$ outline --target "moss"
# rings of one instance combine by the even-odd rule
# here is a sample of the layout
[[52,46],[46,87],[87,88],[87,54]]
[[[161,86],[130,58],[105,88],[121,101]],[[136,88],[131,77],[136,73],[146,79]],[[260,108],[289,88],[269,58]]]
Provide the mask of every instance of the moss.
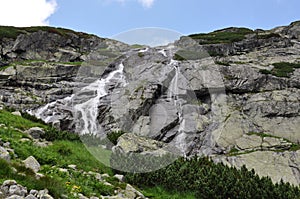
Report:
[[175,54],[173,58],[175,60],[181,61],[188,60],[196,60],[204,58],[209,56],[209,54],[204,51],[195,51],[187,50],[183,49],[185,50],[178,50]]
[[145,56],[143,52],[138,52],[138,56],[141,58]]
[[226,61],[227,62],[218,61],[214,62],[219,65],[230,66],[230,63]]
[[254,33],[252,30],[245,28],[228,28],[226,29],[220,30],[205,34],[206,33],[201,34],[197,34],[189,35],[192,39],[197,39],[195,40],[199,41],[199,44],[212,44],[231,43],[240,41],[246,38],[244,37],[249,34]]
[[259,72],[263,74],[271,74],[273,73],[269,70],[265,69],[260,69]]
[[281,77],[289,78],[292,73],[293,73],[296,68],[300,68],[300,63],[295,63],[283,62],[279,62],[277,63],[273,63],[274,68],[271,70],[261,69],[259,72],[263,74],[270,74],[274,76]]

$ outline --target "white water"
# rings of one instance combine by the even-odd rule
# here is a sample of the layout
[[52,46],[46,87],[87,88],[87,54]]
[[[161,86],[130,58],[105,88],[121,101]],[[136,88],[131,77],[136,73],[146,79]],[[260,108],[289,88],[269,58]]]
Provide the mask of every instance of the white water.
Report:
[[[99,79],[85,87],[84,87],[74,94],[70,96],[63,99],[52,102],[40,108],[35,111],[30,111],[29,113],[34,115],[38,118],[43,120],[47,123],[50,123],[61,118],[56,117],[59,113],[54,110],[58,107],[66,106],[72,109],[75,124],[76,122],[76,132],[80,134],[101,134],[101,128],[97,121],[98,113],[98,108],[100,101],[100,99],[108,94],[106,87],[110,82],[111,80],[115,80],[119,83],[125,84],[125,78],[123,74],[124,65],[121,63],[118,67],[118,69],[109,73],[106,78]],[[85,93],[90,94],[86,100],[87,101],[82,102],[80,95]]]
[[83,121],[83,126],[81,130],[80,134],[99,134],[101,130],[97,120],[98,114],[98,108],[100,99],[108,94],[105,88],[108,83],[114,78],[115,78],[115,75],[119,75],[119,80],[124,80],[123,72],[124,66],[121,62],[118,69],[110,73],[106,78],[98,80],[87,86],[82,89],[83,92],[88,91],[93,91],[95,95],[96,96],[83,103],[75,105],[74,108],[74,113],[75,113],[74,117],[78,119],[80,116]]
[[161,53],[164,57],[168,57],[165,49],[163,49],[157,52]]
[[168,92],[168,98],[169,98],[174,101],[174,105],[177,110],[178,113],[179,123],[178,135],[175,138],[174,143],[175,141],[175,146],[181,151],[184,156],[186,156],[185,152],[186,148],[186,145],[184,141],[186,138],[186,133],[182,132],[185,128],[185,119],[183,118],[182,109],[182,102],[179,97],[180,92],[179,91],[179,78],[181,74],[180,69],[178,62],[172,59],[170,63],[170,65],[174,67],[175,73],[175,74],[170,84]]

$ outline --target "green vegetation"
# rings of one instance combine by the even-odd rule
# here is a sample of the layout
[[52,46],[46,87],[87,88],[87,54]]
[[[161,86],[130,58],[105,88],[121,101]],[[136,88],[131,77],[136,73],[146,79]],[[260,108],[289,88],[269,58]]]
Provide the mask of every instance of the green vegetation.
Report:
[[[286,141],[287,142],[292,143],[292,145],[286,150],[291,151],[296,151],[300,149],[300,144],[296,143],[294,143],[291,141],[287,139],[272,135],[264,133],[252,132],[248,132],[247,135],[254,135],[258,136],[262,138],[269,137],[273,138],[282,139]],[[286,151],[284,150],[280,150],[277,152]]]
[[134,44],[130,46],[131,48],[135,49],[139,48],[143,48],[145,46],[138,44]]
[[[63,194],[67,194],[69,198],[74,198],[73,193],[81,193],[87,196],[100,195],[113,195],[114,190],[123,185],[114,179],[106,179],[114,186],[106,186],[103,182],[96,180],[94,176],[85,174],[85,172],[93,171],[93,172],[113,174],[111,169],[103,165],[90,154],[77,135],[58,131],[42,123],[37,119],[27,115],[23,114],[28,119],[18,116],[12,115],[9,111],[2,110],[0,113],[0,124],[5,125],[0,128],[0,137],[3,142],[9,142],[14,151],[17,156],[13,156],[10,164],[0,158],[0,183],[8,179],[14,179],[20,184],[31,189],[36,189],[40,190],[45,188],[49,189],[51,195],[58,199]],[[43,137],[49,141],[52,141],[52,144],[46,147],[37,146],[23,131],[36,126],[44,128],[46,133]],[[21,161],[30,156],[34,156],[42,166],[40,172],[46,176],[38,180],[35,176],[32,171],[23,167]],[[67,168],[71,164],[77,165],[77,170],[68,170],[68,172],[62,172],[58,168]],[[12,168],[16,168],[18,172],[16,174]],[[23,137],[27,139],[22,141]]]
[[141,58],[145,56],[143,52],[138,52],[138,56]]
[[[46,188],[50,191],[50,194],[56,198],[60,198],[63,194],[70,198],[76,198],[74,194],[81,193],[88,197],[104,195],[114,195],[114,191],[118,189],[124,189],[127,184],[119,182],[116,178],[110,177],[102,177],[113,186],[106,185],[101,181],[97,180],[95,175],[90,174],[87,172],[107,173],[113,176],[113,171],[99,162],[92,156],[81,142],[78,136],[70,133],[58,131],[46,125],[39,120],[27,114],[23,113],[24,118],[19,116],[12,115],[9,111],[3,110],[0,113],[0,124],[4,124],[0,127],[0,136],[3,142],[10,142],[10,146],[14,149],[16,156],[11,155],[12,159],[9,163],[0,158],[0,183],[8,179],[14,179],[20,184],[30,189],[35,189],[40,190]],[[270,179],[265,177],[261,178],[256,175],[253,170],[249,171],[244,167],[240,170],[234,168],[230,168],[221,164],[215,164],[207,158],[202,158],[196,157],[189,159],[169,157],[154,158],[147,156],[131,156],[131,160],[126,157],[126,160],[118,154],[109,154],[111,164],[115,164],[135,169],[134,165],[141,166],[141,161],[146,159],[150,162],[162,165],[164,164],[169,165],[159,170],[147,173],[125,173],[126,182],[131,183],[139,187],[146,197],[158,199],[175,199],[184,198],[188,199],[201,198],[300,198],[300,193],[299,189],[288,184],[282,182],[278,184],[273,184]],[[36,126],[43,128],[46,133],[43,137],[49,141],[53,141],[51,145],[44,147],[37,146],[23,131]],[[24,167],[21,161],[31,155],[35,157],[42,166],[40,172],[46,176],[37,180],[32,171]],[[118,131],[111,133],[107,138],[115,144],[117,140],[124,132]],[[65,171],[60,168],[67,168],[71,164],[77,165],[77,169],[69,169]],[[300,147],[295,144],[290,148],[297,151]],[[171,165],[166,164],[172,159],[175,160]],[[254,132],[248,134],[250,135],[259,134]],[[265,137],[270,136],[266,134],[260,134]],[[92,146],[96,151],[97,145]],[[236,148],[231,150],[236,153]]]
[[18,65],[25,66],[39,66],[44,64],[45,63],[52,65],[50,64],[60,64],[76,66],[77,67],[82,65],[84,63],[82,62],[52,62],[45,60],[26,60],[22,61],[16,61],[0,67],[0,71],[2,71],[10,67],[14,67]]
[[223,61],[216,61],[215,63],[219,65],[230,66],[230,63],[226,61],[225,62]]
[[280,38],[281,36],[279,34],[275,33],[268,33],[266,34],[257,34],[257,39],[265,39],[276,38]]
[[173,58],[175,60],[181,61],[188,60],[195,60],[204,58],[209,56],[209,54],[207,52],[203,51],[199,51],[183,50],[178,50],[175,54]]
[[262,69],[259,71],[263,74],[270,74],[279,77],[286,77],[286,78],[290,77],[291,73],[293,73],[296,68],[300,68],[300,63],[295,63],[283,62],[279,62],[277,63],[273,63],[274,68],[271,70]]
[[244,165],[240,170],[228,167],[221,164],[215,164],[207,158],[201,158],[195,157],[191,159],[180,158],[170,165],[166,167],[156,171],[148,173],[129,173],[125,175],[128,182],[138,185],[141,189],[155,193],[157,192],[154,187],[162,187],[163,191],[172,192],[175,190],[180,193],[188,193],[189,198],[201,198],[280,198],[284,199],[289,198],[300,198],[300,190],[296,187],[292,186],[288,183],[273,184],[270,178],[266,177],[261,178],[255,174],[254,170],[248,171]]
[[190,35],[188,36],[200,42],[198,43],[202,45],[205,44],[219,44],[223,43],[223,44],[236,42],[240,41],[244,39],[246,35],[253,33],[254,33],[251,29],[243,28],[228,28],[226,29],[220,30],[205,34],[206,33],[200,34],[196,34]]
[[142,191],[143,195],[149,198],[162,199],[195,199],[195,197],[193,193],[187,192],[177,192],[176,190],[168,191],[165,189],[159,186],[154,186],[156,187],[144,187]]
[[177,53],[176,52],[173,58],[175,60],[179,61],[183,61],[188,60],[186,58]]
[[116,131],[109,133],[107,136],[108,140],[115,145],[117,144],[117,141],[119,137],[125,133],[126,132],[120,131]]
[[[45,189],[46,186],[50,192],[55,198],[59,198],[62,194],[66,194],[67,192],[62,181],[58,179],[56,179],[49,177],[43,177],[39,179],[36,179],[34,172],[17,163],[9,163],[2,159],[0,159],[0,181],[1,185],[6,179],[13,179],[17,181],[18,183],[23,185],[30,189],[34,189],[39,190]],[[15,173],[13,169],[11,168],[15,168],[18,172],[19,173]]]
[[74,34],[84,38],[88,38],[92,36],[88,34],[80,32],[76,32],[72,30],[62,28],[58,28],[45,26],[27,27],[19,28],[21,27],[4,26],[0,26],[0,40],[4,39],[2,38],[7,38],[16,39],[18,35],[22,34],[26,34],[35,32],[40,31],[45,31],[51,33],[57,34],[63,36],[67,36],[71,34]]
[[271,72],[272,72],[272,74],[278,77],[289,77],[291,73],[293,73],[295,68],[300,68],[300,63],[292,63],[284,62],[280,62],[278,63],[274,63],[273,65],[274,67]]

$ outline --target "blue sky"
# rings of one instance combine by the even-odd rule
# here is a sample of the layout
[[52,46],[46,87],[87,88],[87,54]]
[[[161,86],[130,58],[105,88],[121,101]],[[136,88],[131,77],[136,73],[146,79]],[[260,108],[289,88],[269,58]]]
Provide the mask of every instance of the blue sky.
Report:
[[193,0],[25,0],[0,0],[0,25],[26,26],[45,25],[68,28],[76,30],[95,34],[104,37],[109,37],[135,28],[154,27],[169,29],[179,32],[186,35],[189,34],[203,32],[209,32],[214,30],[232,26],[247,27],[254,29],[259,28],[268,29],[282,25],[288,25],[291,21],[300,20],[300,0]]
[[258,28],[269,29],[279,25],[286,25],[295,20],[300,20],[300,0],[202,0],[154,0],[152,7],[145,7],[137,0],[57,0],[58,7],[56,12],[49,18],[50,25],[67,27],[78,30],[97,34],[98,35],[108,37],[130,29],[148,27],[157,27],[171,29],[184,34],[188,34],[202,32],[207,32],[226,27],[233,26],[238,26],[249,27],[254,29]]

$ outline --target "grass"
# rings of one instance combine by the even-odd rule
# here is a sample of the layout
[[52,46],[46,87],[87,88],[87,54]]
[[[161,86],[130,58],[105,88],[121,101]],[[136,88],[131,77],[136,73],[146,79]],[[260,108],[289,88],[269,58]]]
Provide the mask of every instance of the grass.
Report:
[[[55,198],[59,198],[62,194],[67,194],[67,190],[66,189],[65,190],[62,182],[58,179],[56,179],[48,177],[43,177],[40,179],[36,179],[35,174],[29,169],[28,169],[21,165],[16,163],[9,163],[2,159],[0,159],[0,181],[1,185],[6,179],[12,179],[16,180],[19,184],[21,184],[29,189],[33,189],[40,190],[47,188],[50,192]],[[19,173],[15,173],[13,169],[11,168],[15,168],[18,172]]]
[[33,122],[24,118],[19,116],[13,115],[9,112],[5,110],[0,110],[0,124],[5,124],[5,126],[7,126],[15,128],[22,130],[26,130],[32,127],[39,127],[44,128],[47,127],[43,124],[35,122]]
[[[8,179],[15,179],[18,183],[31,189],[36,189],[40,190],[45,188],[49,189],[50,193],[56,198],[60,198],[62,194],[67,194],[68,198],[72,198],[75,192],[82,193],[87,196],[100,195],[114,195],[114,190],[123,185],[112,178],[107,180],[113,184],[113,186],[104,185],[103,182],[98,181],[92,176],[84,175],[84,171],[87,172],[91,171],[99,173],[107,173],[110,175],[114,175],[111,169],[105,166],[89,153],[85,146],[80,140],[78,136],[70,133],[57,131],[35,119],[31,122],[32,117],[26,116],[28,119],[18,116],[12,115],[9,111],[3,110],[0,113],[0,124],[4,124],[6,127],[0,127],[0,136],[3,142],[10,142],[10,146],[14,149],[14,155],[10,163],[0,159],[0,183]],[[46,133],[45,137],[49,140],[53,141],[52,144],[46,147],[40,147],[35,145],[32,140],[20,142],[21,138],[30,138],[23,131],[37,126],[45,129]],[[26,169],[20,162],[30,156],[34,156],[42,166],[41,174],[42,173],[47,177],[37,180],[31,170]],[[71,164],[77,165],[77,171],[71,171],[67,174],[59,171],[59,168],[66,168]],[[15,167],[18,171],[16,174],[11,167]]]
[[134,44],[130,46],[131,48],[136,49],[144,47],[143,45],[138,44]]
[[230,66],[230,63],[229,62],[219,61],[214,62],[219,65],[228,66]]
[[294,71],[295,69],[300,68],[300,63],[295,63],[283,62],[279,62],[277,63],[273,63],[274,68],[271,70],[262,69],[261,68],[260,73],[265,74],[269,74],[273,75],[277,77],[282,77],[289,78]]
[[[294,143],[291,141],[285,138],[283,138],[276,136],[264,133],[252,132],[248,132],[247,135],[255,135],[260,137],[263,138],[269,137],[272,138],[282,139],[287,142],[292,143],[292,144],[288,150],[289,151],[295,151],[300,150],[300,144]],[[283,151],[287,151],[285,150],[280,150]]]
[[50,27],[46,26],[26,27],[19,28],[10,26],[0,26],[0,40],[4,39],[5,38],[15,39],[21,34],[26,34],[35,32],[40,31],[45,31],[50,33],[57,34],[61,36],[68,37],[72,34],[85,38],[88,38],[92,36],[92,35],[80,32],[76,32],[72,30],[61,28]]
[[273,64],[274,68],[271,70],[272,74],[278,77],[290,77],[290,74],[294,72],[294,69],[299,68],[300,68],[300,63],[296,63],[282,62],[278,62],[280,63],[275,63]]
[[178,50],[175,54],[173,58],[175,60],[181,61],[188,60],[196,60],[204,58],[209,56],[209,54],[204,51],[196,52],[198,51],[182,50]]
[[179,193],[175,191],[168,191],[162,187],[160,186],[157,186],[153,187],[146,187],[142,188],[142,192],[146,197],[156,199],[195,199],[195,197],[194,193]]
[[254,33],[251,29],[243,28],[229,28],[221,30],[220,30],[205,34],[206,33],[200,34],[193,34],[188,36],[200,42],[198,43],[202,45],[205,44],[223,44],[237,42],[242,40],[246,38],[244,37],[249,34]]

